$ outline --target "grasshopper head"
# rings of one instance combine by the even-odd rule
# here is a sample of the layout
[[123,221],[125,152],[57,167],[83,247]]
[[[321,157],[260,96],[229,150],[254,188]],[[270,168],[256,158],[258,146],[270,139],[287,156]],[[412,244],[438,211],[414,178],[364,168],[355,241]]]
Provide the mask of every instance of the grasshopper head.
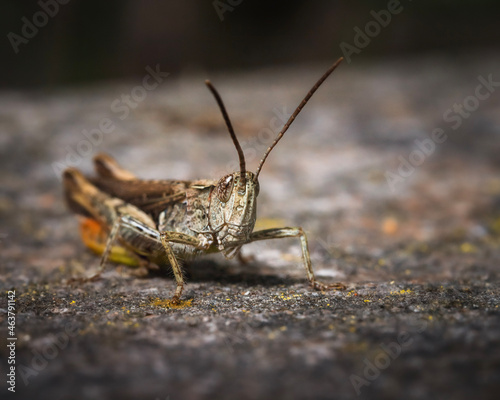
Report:
[[247,170],[242,180],[241,172],[235,172],[222,177],[218,182],[212,193],[210,205],[210,225],[217,233],[218,240],[221,250],[236,246],[247,242],[256,222],[256,201],[259,191],[259,182],[254,180],[255,174]]

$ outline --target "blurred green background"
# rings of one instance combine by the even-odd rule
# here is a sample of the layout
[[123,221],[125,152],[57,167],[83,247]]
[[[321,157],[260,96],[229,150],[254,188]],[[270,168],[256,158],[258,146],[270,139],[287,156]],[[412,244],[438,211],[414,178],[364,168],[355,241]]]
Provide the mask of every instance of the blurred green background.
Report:
[[[352,43],[356,25],[362,29],[374,18],[369,12],[387,9],[389,1],[338,1],[242,0],[166,1],[144,0],[140,1],[120,0],[95,1],[85,0],[60,0],[59,9],[33,37],[18,46],[18,54],[14,50],[9,33],[20,35],[25,19],[32,22],[34,15],[42,9],[39,1],[1,0],[0,19],[3,34],[2,47],[3,59],[0,65],[0,85],[4,87],[47,87],[114,79],[123,79],[142,74],[145,66],[160,63],[163,69],[174,73],[192,69],[213,70],[253,69],[262,66],[334,60],[341,55],[340,42]],[[450,55],[499,49],[498,28],[500,12],[500,2],[491,0],[469,1],[434,0],[421,1],[401,0],[402,12],[392,16],[392,20],[357,58],[356,63],[376,57],[406,57],[410,54],[441,52]],[[47,5],[57,0],[40,0]]]

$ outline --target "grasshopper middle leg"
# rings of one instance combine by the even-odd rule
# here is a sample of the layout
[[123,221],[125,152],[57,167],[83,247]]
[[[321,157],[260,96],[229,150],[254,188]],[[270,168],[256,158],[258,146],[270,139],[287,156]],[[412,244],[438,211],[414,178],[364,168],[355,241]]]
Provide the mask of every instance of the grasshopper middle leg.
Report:
[[333,289],[344,290],[346,286],[341,283],[329,284],[324,284],[316,280],[310,259],[310,255],[308,245],[307,238],[301,227],[287,227],[283,228],[275,228],[253,232],[250,237],[250,242],[272,239],[295,237],[300,237],[303,259],[308,281],[313,288],[318,290]]

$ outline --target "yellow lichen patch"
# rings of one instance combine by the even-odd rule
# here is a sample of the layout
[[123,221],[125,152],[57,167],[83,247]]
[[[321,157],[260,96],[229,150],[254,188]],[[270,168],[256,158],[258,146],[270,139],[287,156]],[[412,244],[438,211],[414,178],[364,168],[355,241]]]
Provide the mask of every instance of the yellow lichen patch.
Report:
[[462,253],[474,253],[478,250],[477,249],[473,244],[466,242],[465,242],[461,244],[460,249]]
[[300,297],[303,295],[297,294],[293,294],[293,295],[282,293],[278,296],[274,296],[277,297],[278,297],[282,300],[289,301],[287,300],[292,300],[294,298]]
[[[98,222],[89,218],[85,218],[81,220],[80,229],[80,233],[82,241],[90,250],[101,256],[105,249],[108,234],[102,228]],[[130,251],[123,247],[116,245],[111,247],[111,250],[108,259],[112,262],[135,267],[139,266],[138,260]]]
[[181,300],[177,302],[175,302],[170,299],[166,299],[154,298],[156,299],[152,299],[150,303],[154,306],[159,307],[170,309],[181,309],[192,306],[192,299],[188,300]]
[[123,321],[122,324],[123,327],[131,328],[135,328],[139,327],[139,323],[135,321],[131,320],[125,320],[127,321]]
[[415,242],[417,243],[412,243],[407,246],[406,246],[405,250],[408,254],[423,253],[428,253],[429,251],[429,247],[427,243]]
[[413,290],[409,289],[402,289],[398,291],[391,291],[390,294],[393,295],[408,295],[413,293]]
[[499,217],[495,219],[490,223],[490,228],[493,233],[497,235],[500,235],[500,217]]

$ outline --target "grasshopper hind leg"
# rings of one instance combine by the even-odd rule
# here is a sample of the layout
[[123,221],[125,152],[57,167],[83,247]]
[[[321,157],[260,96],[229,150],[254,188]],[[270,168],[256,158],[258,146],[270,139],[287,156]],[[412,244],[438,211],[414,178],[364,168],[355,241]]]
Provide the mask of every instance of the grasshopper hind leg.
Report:
[[121,216],[114,224],[108,237],[104,251],[101,257],[99,268],[96,274],[89,278],[90,281],[94,281],[100,278],[105,269],[106,263],[108,260],[111,250],[112,246],[116,239],[118,234],[121,223]]
[[[81,239],[85,246],[98,255],[102,256],[106,247],[108,236],[109,238],[109,230],[102,226],[99,222],[91,218],[80,217],[80,233]],[[111,248],[108,260],[117,264],[123,264],[134,268],[138,267],[143,269],[145,260],[134,253],[121,244],[116,244]],[[153,265],[148,264],[146,269],[152,269]]]
[[118,180],[123,181],[130,181],[138,178],[133,174],[119,165],[115,159],[109,155],[104,153],[100,153],[95,155],[93,159],[94,165],[95,170],[98,176],[105,178],[109,178]]
[[[129,232],[130,226],[129,220],[126,217],[122,216],[115,221],[107,238],[104,250],[101,255],[100,265],[98,271],[88,280],[94,281],[100,278],[100,277],[105,270],[106,265],[108,261],[113,260],[112,252],[115,248],[115,244],[125,232]],[[153,268],[151,263],[137,254],[129,251],[127,253],[135,262],[135,266],[141,267],[143,271],[146,271]],[[126,247],[119,246],[121,249],[126,250]],[[131,264],[128,260],[127,264]],[[137,220],[136,224],[140,222]]]

